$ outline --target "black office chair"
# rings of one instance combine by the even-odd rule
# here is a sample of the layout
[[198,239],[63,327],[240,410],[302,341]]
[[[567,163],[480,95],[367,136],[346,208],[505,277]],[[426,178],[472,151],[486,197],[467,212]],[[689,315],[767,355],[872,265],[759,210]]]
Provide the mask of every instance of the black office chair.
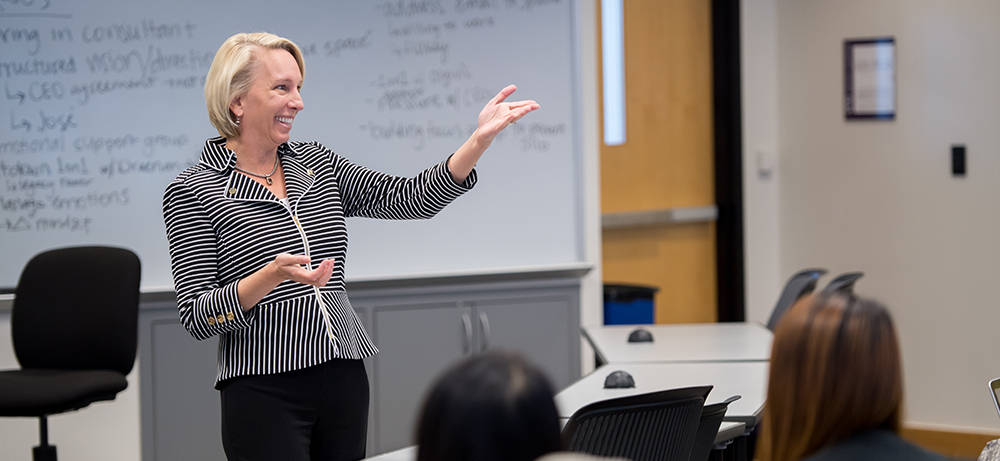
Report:
[[814,291],[816,287],[818,279],[828,271],[824,269],[813,268],[800,271],[792,276],[787,282],[783,291],[778,300],[767,324],[769,330],[774,331],[781,318],[787,310],[790,307],[800,298]]
[[32,257],[22,272],[15,293],[11,315],[12,342],[21,369],[0,371],[0,417],[40,417],[40,445],[33,448],[33,460],[38,461],[56,461],[56,446],[48,444],[47,416],[79,409],[97,401],[112,400],[127,387],[126,375],[130,372],[135,361],[137,343],[140,261],[134,253],[124,249],[105,247],[76,247],[47,251]]
[[715,440],[724,417],[728,408],[729,404],[741,398],[739,395],[735,395],[722,402],[704,406],[701,415],[694,445],[689,458],[690,461],[707,461],[715,444]]
[[855,282],[863,276],[864,272],[847,272],[839,275],[831,281],[824,289],[824,291],[839,291],[847,293],[852,293]]
[[713,386],[703,386],[669,390],[613,399],[592,403],[576,411],[570,418],[562,432],[564,445],[569,450],[601,456],[622,457],[633,461],[662,460],[688,461],[695,439],[705,399]]

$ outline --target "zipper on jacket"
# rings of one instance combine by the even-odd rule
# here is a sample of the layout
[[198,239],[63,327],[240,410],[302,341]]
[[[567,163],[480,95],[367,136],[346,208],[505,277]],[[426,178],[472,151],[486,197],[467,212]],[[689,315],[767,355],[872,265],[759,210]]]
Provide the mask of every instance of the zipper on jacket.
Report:
[[[336,351],[337,349],[336,338],[325,302],[322,298],[319,287],[313,286],[314,295],[318,303],[329,338]],[[305,255],[311,259],[309,243],[306,235],[296,215],[289,210],[291,216],[302,239],[304,245]],[[313,270],[311,262],[306,264],[307,270]]]

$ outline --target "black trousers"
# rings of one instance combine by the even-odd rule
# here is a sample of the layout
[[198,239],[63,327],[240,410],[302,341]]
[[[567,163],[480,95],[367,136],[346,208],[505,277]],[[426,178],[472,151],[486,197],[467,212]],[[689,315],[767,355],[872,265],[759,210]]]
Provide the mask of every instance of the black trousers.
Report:
[[321,460],[328,461],[355,460],[365,458],[369,396],[368,377],[362,360],[335,359],[309,368],[272,375],[247,376],[230,379],[221,385],[222,428],[223,446],[229,461],[277,460],[298,461]]

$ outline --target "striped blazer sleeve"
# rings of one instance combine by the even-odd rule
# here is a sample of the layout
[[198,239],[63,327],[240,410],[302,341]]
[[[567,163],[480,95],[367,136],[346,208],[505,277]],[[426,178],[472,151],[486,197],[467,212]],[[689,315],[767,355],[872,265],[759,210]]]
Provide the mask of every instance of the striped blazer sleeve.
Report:
[[474,169],[462,184],[455,184],[446,160],[423,171],[414,177],[408,178],[384,174],[352,163],[342,157],[335,155],[333,159],[335,173],[339,180],[345,217],[364,217],[382,219],[428,219],[434,216],[451,202],[474,186],[478,179]]
[[178,300],[180,321],[193,337],[202,340],[223,333],[249,327],[252,319],[244,311],[238,300],[235,281],[219,286],[217,244],[215,233],[204,207],[188,185],[178,178],[169,185],[164,195],[163,208],[170,253],[173,277]]

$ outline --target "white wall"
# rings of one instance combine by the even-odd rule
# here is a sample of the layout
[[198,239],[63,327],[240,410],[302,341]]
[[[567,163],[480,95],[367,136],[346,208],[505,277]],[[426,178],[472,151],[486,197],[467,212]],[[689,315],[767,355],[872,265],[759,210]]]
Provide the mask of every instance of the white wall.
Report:
[[[855,291],[887,303],[896,318],[904,353],[908,424],[998,432],[1000,423],[987,391],[987,380],[1000,375],[996,341],[1000,317],[994,288],[1000,278],[1000,32],[1000,3],[995,0],[840,0],[836,1],[744,0],[744,112],[748,153],[777,139],[778,169],[774,184],[760,184],[746,172],[749,318],[760,320],[767,295],[775,296],[789,273],[808,266],[826,267],[834,274],[851,270],[865,271]],[[843,39],[893,35],[897,41],[898,109],[895,122],[845,122],[843,115]],[[950,173],[950,144],[963,142],[968,148],[968,177],[955,179]],[[768,95],[777,92],[777,125],[772,127],[775,108]],[[775,210],[771,190],[777,184],[778,205]],[[774,280],[773,259],[778,258],[778,279]]]
[[778,195],[780,174],[777,159],[778,136],[777,33],[775,0],[743,0],[741,4],[742,104],[743,144],[745,286],[746,320],[766,323],[780,293],[785,276],[780,267],[780,240]]

